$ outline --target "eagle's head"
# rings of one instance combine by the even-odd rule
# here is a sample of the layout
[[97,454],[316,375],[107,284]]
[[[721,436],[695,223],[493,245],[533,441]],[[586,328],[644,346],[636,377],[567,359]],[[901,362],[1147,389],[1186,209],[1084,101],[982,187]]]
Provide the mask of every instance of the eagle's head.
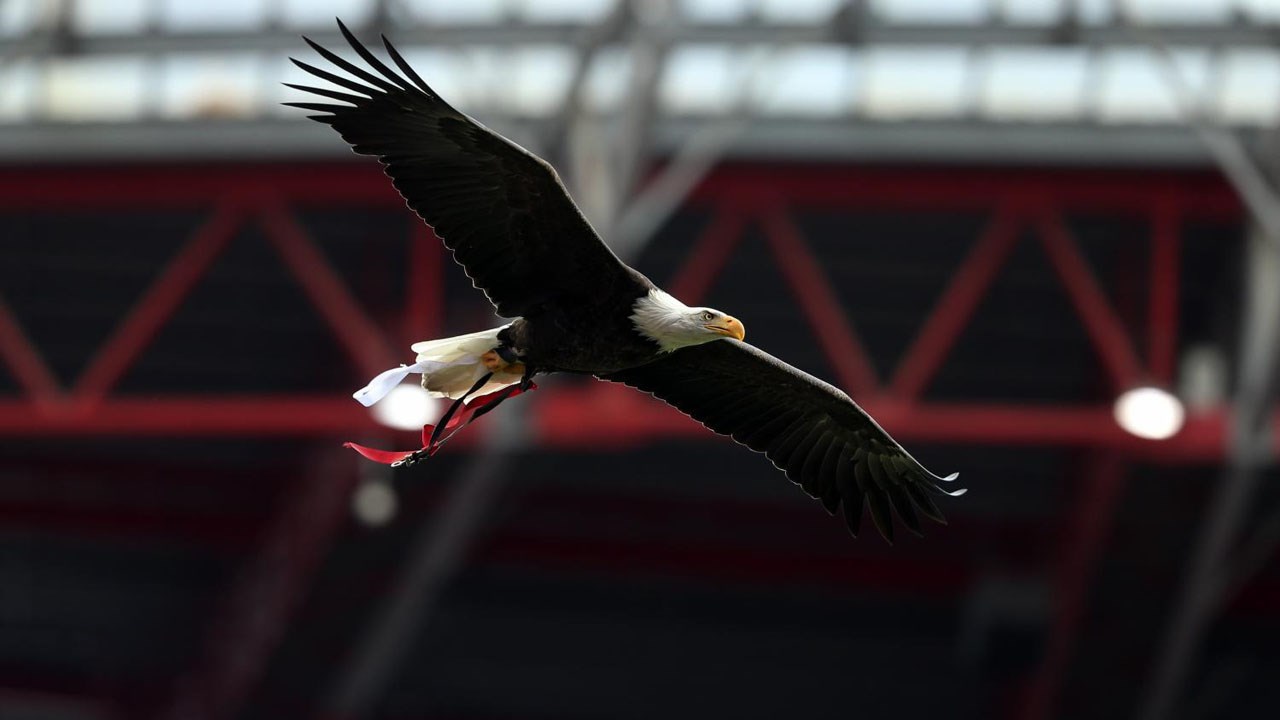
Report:
[[735,318],[721,311],[705,307],[689,307],[672,296],[656,288],[635,302],[631,318],[636,328],[641,334],[657,343],[665,352],[724,338],[745,339],[745,330],[743,324]]

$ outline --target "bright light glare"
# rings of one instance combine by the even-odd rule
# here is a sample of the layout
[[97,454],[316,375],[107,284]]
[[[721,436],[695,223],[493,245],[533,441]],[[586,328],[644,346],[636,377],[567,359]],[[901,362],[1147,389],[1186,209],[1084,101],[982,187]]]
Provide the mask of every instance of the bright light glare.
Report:
[[1173,436],[1182,428],[1185,418],[1185,411],[1181,402],[1173,395],[1165,390],[1155,387],[1138,387],[1125,392],[1117,398],[1114,408],[1115,419],[1122,428],[1133,435],[1147,439],[1162,440]]
[[395,490],[389,483],[382,481],[363,481],[356,489],[352,496],[351,503],[352,513],[359,522],[370,527],[380,527],[391,521],[395,516],[398,506],[398,499]]
[[379,402],[372,407],[371,411],[375,420],[384,425],[399,430],[416,430],[435,419],[439,412],[439,402],[418,385],[405,383],[395,387]]

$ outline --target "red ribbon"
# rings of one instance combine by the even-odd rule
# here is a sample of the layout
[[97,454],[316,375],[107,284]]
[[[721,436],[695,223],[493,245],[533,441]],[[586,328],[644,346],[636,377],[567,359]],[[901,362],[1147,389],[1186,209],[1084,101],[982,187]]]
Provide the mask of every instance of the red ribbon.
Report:
[[[426,451],[428,456],[433,456],[449,438],[462,427],[470,423],[477,411],[495,401],[505,390],[501,390],[481,396],[475,397],[464,403],[453,415],[445,426],[440,437],[434,445],[430,445],[430,439],[435,429],[434,425],[424,425],[421,435],[423,446],[419,451],[390,451],[367,447],[348,441],[342,445],[351,449],[370,460],[384,464],[391,465],[417,452]],[[506,396],[513,397],[525,391],[517,388]],[[531,384],[529,390],[535,390],[537,385]]]

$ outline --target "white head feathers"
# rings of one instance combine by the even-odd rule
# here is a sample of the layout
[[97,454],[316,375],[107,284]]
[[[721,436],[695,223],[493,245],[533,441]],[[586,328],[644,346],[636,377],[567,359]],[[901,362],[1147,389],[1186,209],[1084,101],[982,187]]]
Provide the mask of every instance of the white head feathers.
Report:
[[657,343],[664,352],[728,337],[743,339],[742,323],[722,312],[707,307],[689,307],[664,291],[655,288],[634,303],[631,318],[635,327],[641,334]]

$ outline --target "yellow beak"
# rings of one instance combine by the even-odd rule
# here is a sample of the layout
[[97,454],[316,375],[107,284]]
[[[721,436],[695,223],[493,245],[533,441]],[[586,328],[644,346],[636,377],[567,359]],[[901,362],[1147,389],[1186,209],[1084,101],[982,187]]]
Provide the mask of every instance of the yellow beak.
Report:
[[725,336],[734,338],[740,341],[745,339],[745,329],[742,323],[735,318],[729,316],[725,316],[703,326],[711,331]]

